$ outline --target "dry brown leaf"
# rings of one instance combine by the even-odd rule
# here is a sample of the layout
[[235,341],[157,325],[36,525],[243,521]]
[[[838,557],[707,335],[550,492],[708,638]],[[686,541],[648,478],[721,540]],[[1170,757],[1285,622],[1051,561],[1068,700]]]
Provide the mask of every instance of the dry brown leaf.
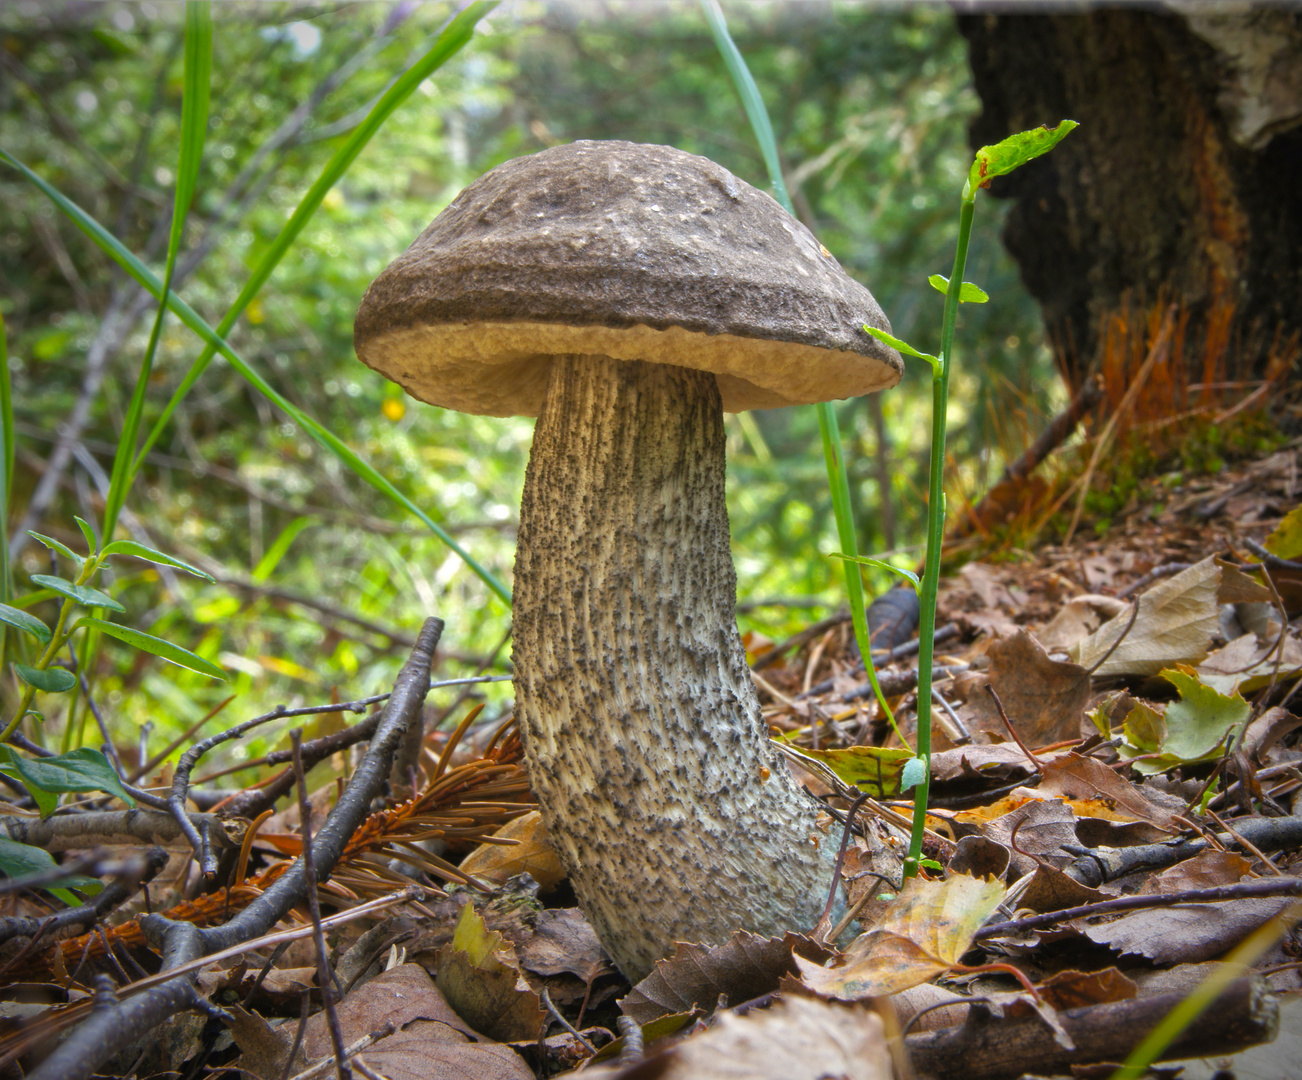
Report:
[[461,1017],[477,1031],[499,1041],[529,1040],[538,1038],[546,1016],[538,997],[521,975],[513,947],[497,932],[487,930],[482,919],[470,903],[465,903],[450,945],[440,951],[436,980],[438,989]]
[[493,835],[498,839],[517,841],[512,844],[483,843],[469,853],[459,866],[461,870],[472,877],[496,885],[504,884],[509,878],[528,872],[544,891],[554,888],[566,875],[549,841],[547,831],[540,812],[532,811],[507,823]]
[[442,1025],[427,1021],[416,1021],[401,1031],[384,1039],[359,1055],[371,1069],[390,1080],[534,1080],[535,1074],[511,1047],[491,1042],[471,1042]]
[[[397,1030],[362,1053],[369,1065],[392,1080],[531,1080],[533,1074],[518,1055],[508,1047],[481,1039],[449,1006],[422,967],[408,963],[385,972],[349,993],[335,1008],[344,1042],[350,1043],[392,1022]],[[257,1014],[242,1013],[232,1029],[243,1053],[241,1067],[269,1080],[283,1075],[285,1058],[293,1037],[293,1025],[273,1033]],[[295,1069],[333,1054],[324,1013],[318,1013],[308,1019]]]
[[932,754],[931,777],[933,782],[945,782],[963,779],[983,779],[1003,781],[1029,774],[1033,768],[1025,754],[1014,742],[988,745],[976,745],[956,748]]
[[1038,913],[1054,911],[1109,899],[1109,894],[1082,884],[1056,868],[1040,866],[1031,881],[1017,899],[1018,907]]
[[980,878],[990,877],[1003,878],[1007,872],[1012,852],[1008,847],[985,836],[969,835],[960,839],[947,865],[948,871]]
[[[1052,661],[1042,646],[1024,629],[1007,638],[993,643],[987,652],[990,659],[989,684],[998,694],[1010,722],[1028,745],[1043,745],[1079,737],[1081,721],[1090,695],[1090,677],[1078,664]],[[978,690],[968,698],[968,705],[975,715],[981,728],[1004,737],[1005,730],[993,700],[987,691]]]
[[1217,596],[1218,603],[1223,604],[1252,603],[1270,603],[1274,600],[1270,589],[1255,578],[1239,569],[1238,566],[1218,559],[1216,564],[1221,568],[1222,574]]
[[766,938],[741,930],[721,946],[678,943],[672,956],[658,962],[652,973],[637,984],[619,1003],[623,1013],[642,1025],[662,1015],[681,1013],[697,1008],[712,1013],[722,996],[729,1005],[736,1005],[775,990],[782,976],[794,972],[793,950],[813,959],[815,966],[833,954],[803,935],[789,933],[782,938]]
[[1037,985],[1037,990],[1043,999],[1054,1008],[1061,1011],[1134,998],[1137,994],[1137,985],[1114,966],[1100,971],[1086,973],[1075,970],[1060,972]]
[[544,910],[538,913],[534,935],[520,949],[522,966],[537,974],[547,977],[569,972],[588,984],[599,976],[615,972],[593,929],[578,908]]
[[798,996],[779,1000],[773,1007],[741,1016],[728,1012],[722,1013],[714,1025],[624,1070],[617,1067],[588,1068],[581,1075],[597,1080],[613,1080],[626,1076],[654,1077],[658,1080],[829,1080],[891,1080],[893,1070],[881,1020],[876,1014],[854,1006],[835,1005]]
[[1262,641],[1256,634],[1249,633],[1241,636],[1210,655],[1197,667],[1198,676],[1203,683],[1226,695],[1255,693],[1276,678],[1291,679],[1302,669],[1302,644],[1291,634],[1285,638],[1280,648],[1276,649],[1276,639]]
[[1068,652],[1072,659],[1099,677],[1119,675],[1153,675],[1178,663],[1196,664],[1205,657],[1219,621],[1219,593],[1222,571],[1214,556],[1208,558],[1151,587],[1138,598],[1138,612],[1131,626],[1129,614],[1117,616]]
[[1050,763],[1045,769],[1038,790],[1045,798],[1058,795],[1074,803],[1099,802],[1099,813],[1090,815],[1116,821],[1115,810],[1119,809],[1135,820],[1143,821],[1167,832],[1179,831],[1171,812],[1158,807],[1135,786],[1095,759],[1071,753]]
[[1079,843],[1075,832],[1076,816],[1061,800],[1033,799],[1026,801],[1019,807],[989,823],[984,830],[987,838],[1008,848],[1011,854],[1011,863],[1018,877],[1033,872],[1041,863],[1037,860],[1058,854],[1061,863],[1069,862],[1073,857],[1062,851],[1063,845]]
[[1080,919],[1068,924],[1095,942],[1109,947],[1123,954],[1140,954],[1159,964],[1190,963],[1220,957],[1258,927],[1281,912],[1293,901],[1288,897],[1246,898],[1221,902],[1175,905],[1138,911],[1104,923],[1090,925]]
[[1004,887],[998,880],[983,880],[956,874],[941,882],[912,878],[873,928],[856,938],[832,967],[824,967],[796,955],[795,961],[804,985],[821,996],[849,1000],[888,995],[929,980],[953,967],[970,947],[977,930],[1003,899]]
[[1048,650],[1067,650],[1074,646],[1098,629],[1103,622],[1128,610],[1129,604],[1115,597],[1093,594],[1084,594],[1073,598],[1065,603],[1043,629],[1036,633],[1036,638]]
[[1206,848],[1193,857],[1148,878],[1137,892],[1141,894],[1166,894],[1196,889],[1221,887],[1237,883],[1251,870],[1252,861],[1236,853]]

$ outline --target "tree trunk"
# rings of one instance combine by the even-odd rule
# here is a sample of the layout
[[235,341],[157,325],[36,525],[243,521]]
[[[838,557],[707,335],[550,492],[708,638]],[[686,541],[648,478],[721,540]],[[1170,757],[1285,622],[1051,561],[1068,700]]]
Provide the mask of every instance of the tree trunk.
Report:
[[797,785],[769,744],[735,622],[735,580],[724,494],[724,434],[719,393],[714,374],[653,364],[571,356],[557,359],[535,433],[522,502],[514,590],[514,652],[517,713],[529,771],[552,840],[582,907],[614,961],[635,982],[678,941],[719,943],[740,927],[767,935],[812,927],[821,912],[831,880],[835,843],[815,826],[816,804]]
[[1219,349],[1232,360],[1225,375],[1262,378],[1285,340],[1302,326],[1302,127],[1302,12],[1282,6],[1217,12],[1218,5],[1184,5],[1178,13],[1153,6],[1087,10],[1078,14],[976,14],[960,17],[983,110],[970,130],[973,146],[993,143],[1013,132],[1071,117],[1082,125],[1051,154],[993,183],[991,193],[1014,200],[1004,237],[1060,348],[1069,385],[1076,391],[1099,354],[1105,318],[1134,302],[1143,307],[1177,303],[1189,317],[1184,350],[1200,376],[1207,351]]

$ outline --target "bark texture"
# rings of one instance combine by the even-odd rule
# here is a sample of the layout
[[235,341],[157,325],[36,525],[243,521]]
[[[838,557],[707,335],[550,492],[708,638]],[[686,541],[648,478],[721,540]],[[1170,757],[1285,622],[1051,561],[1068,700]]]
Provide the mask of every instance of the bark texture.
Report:
[[1302,165],[1302,13],[1285,7],[1245,6],[1231,12],[1190,4],[1178,13],[1155,6],[1114,7],[1059,14],[981,13],[960,17],[983,110],[970,130],[973,147],[996,142],[1013,132],[1068,117],[1082,125],[1052,153],[992,183],[991,194],[1015,200],[1003,236],[1063,353],[1069,385],[1079,390],[1097,350],[1102,319],[1123,307],[1128,296],[1146,306],[1163,300],[1183,303],[1192,314],[1191,335],[1204,330],[1206,317],[1233,320],[1225,341],[1242,334],[1246,371],[1260,378],[1277,328],[1286,335],[1302,327],[1302,202],[1296,191]]
[[767,934],[813,926],[827,897],[835,845],[815,827],[815,806],[770,748],[735,622],[735,583],[724,494],[724,436],[719,394],[713,374],[640,362],[614,362],[597,356],[558,359],[535,434],[522,503],[515,581],[514,659],[517,713],[529,771],[553,841],[583,908],[609,953],[628,977],[638,979],[679,940],[719,942],[740,927]]

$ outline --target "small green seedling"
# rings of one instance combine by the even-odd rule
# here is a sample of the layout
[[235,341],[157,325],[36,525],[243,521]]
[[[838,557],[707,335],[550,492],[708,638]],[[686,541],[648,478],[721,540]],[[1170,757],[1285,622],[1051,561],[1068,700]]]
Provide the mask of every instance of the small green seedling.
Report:
[[997,176],[1006,174],[1050,150],[1078,124],[1064,119],[1053,129],[1042,127],[1010,136],[998,144],[981,148],[976,154],[961,194],[958,242],[951,276],[931,275],[929,285],[945,294],[940,357],[925,353],[897,338],[865,325],[864,331],[903,353],[927,361],[932,368],[933,383],[926,554],[920,594],[917,761],[914,771],[905,771],[905,781],[916,780],[910,848],[904,868],[905,877],[915,876],[923,863],[921,851],[929,792],[931,747],[930,710],[936,607],[945,514],[943,482],[946,436],[946,416],[949,380],[954,359],[953,340],[959,302],[985,303],[990,297],[981,289],[963,278],[975,209],[976,193]]
[[[15,662],[10,665],[24,686],[18,707],[0,734],[0,744],[6,744],[27,714],[42,718],[32,707],[36,692],[61,695],[78,687],[76,674],[54,663],[77,632],[105,634],[182,667],[221,681],[226,677],[222,669],[210,661],[167,640],[100,617],[97,612],[126,613],[122,604],[90,584],[111,556],[129,556],[188,572],[212,582],[212,576],[180,559],[129,540],[117,540],[101,546],[91,525],[79,518],[75,520],[86,539],[89,552],[84,557],[57,539],[33,532],[29,534],[63,558],[76,572],[73,578],[42,574],[30,575],[37,591],[17,602],[20,606],[0,604],[0,622],[34,639],[42,647],[33,665]],[[0,771],[22,781],[44,814],[53,810],[56,794],[71,791],[102,790],[130,801],[110,765],[99,751],[83,748],[52,758],[33,760],[20,757],[9,746],[0,746]],[[27,606],[56,596],[63,599],[53,628],[23,608]],[[88,611],[78,617],[77,608]]]

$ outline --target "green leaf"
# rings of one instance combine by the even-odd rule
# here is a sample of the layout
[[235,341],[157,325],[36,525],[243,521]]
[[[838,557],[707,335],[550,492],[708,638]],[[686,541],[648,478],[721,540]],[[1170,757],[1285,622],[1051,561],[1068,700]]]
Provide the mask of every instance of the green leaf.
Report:
[[921,352],[906,342],[884,331],[865,325],[864,330],[871,336],[904,354],[925,360],[935,368],[940,364],[939,358],[931,354]]
[[163,639],[123,625],[92,617],[79,619],[77,625],[92,627],[135,647],[182,667],[224,682],[227,674],[215,664],[183,648]]
[[702,7],[719,52],[737,90],[764,160],[776,200],[794,217],[794,208],[782,174],[775,136],[768,112],[755,80],[727,28],[726,19],[717,0],[702,0]]
[[[52,856],[43,849],[17,842],[7,837],[0,836],[0,870],[10,879],[20,879],[28,876],[47,873],[58,868]],[[70,874],[61,879],[69,888],[75,888],[87,893],[98,893],[104,884],[97,879],[82,875]],[[82,902],[68,890],[46,885],[45,889],[54,894],[70,906],[77,906]]]
[[925,781],[927,776],[927,768],[925,759],[914,756],[905,763],[900,781],[901,791],[907,791]]
[[903,791],[902,779],[909,762],[918,760],[911,750],[861,746],[852,746],[844,749],[818,750],[803,748],[791,748],[796,755],[811,758],[826,765],[845,783],[878,798],[894,797]]
[[973,194],[978,187],[987,187],[994,177],[1007,174],[1033,159],[1046,153],[1079,125],[1074,120],[1062,120],[1053,130],[1045,126],[1011,135],[995,145],[981,147],[976,154],[969,172],[968,188]]
[[840,552],[832,552],[830,557],[890,571],[911,581],[916,587],[919,583],[919,579],[916,573],[907,569],[898,567],[884,560],[868,557],[847,554]]
[[39,669],[25,664],[14,662],[13,667],[23,681],[39,690],[48,693],[61,693],[72,689],[77,683],[76,675],[62,668]]
[[54,538],[29,530],[28,534],[48,548],[52,549],[71,561],[75,566],[80,567],[84,564],[85,559]]
[[1181,699],[1166,706],[1164,717],[1167,735],[1162,750],[1187,762],[1210,759],[1217,756],[1236,739],[1251,713],[1251,706],[1237,692],[1227,696],[1202,683],[1192,669],[1167,669],[1159,674],[1176,687]]
[[304,529],[316,523],[314,518],[302,516],[292,520],[267,549],[264,555],[250,573],[250,579],[257,584],[265,583],[271,575],[292,544]]
[[211,582],[216,580],[205,571],[176,557],[157,551],[131,540],[119,540],[108,544],[101,553],[103,556],[120,554],[133,556],[152,563],[170,566],[182,570]]
[[74,516],[74,521],[78,526],[87,542],[89,552],[94,553],[97,549],[98,545],[98,541],[92,526],[81,518]]
[[136,802],[125,790],[117,773],[103,753],[91,748],[82,748],[53,757],[36,759],[20,756],[8,747],[0,747],[0,752],[4,758],[6,771],[19,776],[28,787],[54,794],[77,793],[99,791],[113,795],[134,808]]
[[[960,302],[986,303],[989,299],[989,295],[972,282],[964,281],[960,287],[959,298]],[[928,283],[939,292],[947,295],[949,280],[945,275],[934,274],[928,277]]]
[[1119,749],[1121,756],[1132,761],[1132,767],[1141,774],[1151,775],[1184,765],[1210,762],[1221,756],[1237,739],[1251,712],[1251,706],[1237,693],[1225,695],[1200,681],[1193,669],[1182,665],[1178,668],[1163,670],[1160,674],[1176,687],[1181,699],[1169,704],[1160,712],[1143,702],[1138,703],[1127,716],[1124,727],[1127,740]]
[[63,578],[51,575],[37,574],[29,576],[32,582],[89,608],[101,607],[124,614],[125,608],[106,594],[96,589],[86,586],[79,586]]
[[0,604],[0,622],[26,632],[37,638],[43,644],[48,644],[51,639],[51,631],[45,623],[27,612],[6,604]]

